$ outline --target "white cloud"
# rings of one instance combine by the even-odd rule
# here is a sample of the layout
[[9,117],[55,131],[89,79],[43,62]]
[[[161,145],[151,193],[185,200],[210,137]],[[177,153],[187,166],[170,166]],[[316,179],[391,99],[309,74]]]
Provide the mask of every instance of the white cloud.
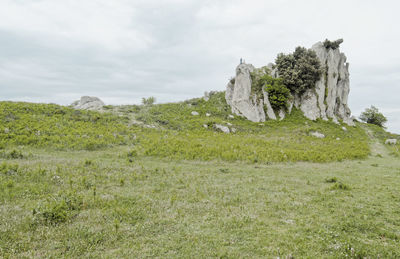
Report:
[[400,79],[400,54],[397,50],[400,43],[398,31],[400,2],[387,0],[379,2],[370,0],[300,1],[278,0],[274,1],[254,0],[245,1],[231,0],[112,0],[81,1],[73,0],[0,0],[0,42],[2,49],[0,56],[0,96],[5,99],[54,102],[66,104],[83,95],[96,95],[111,103],[138,103],[143,96],[155,96],[160,101],[176,101],[201,95],[207,90],[224,90],[227,81],[232,75],[240,57],[258,67],[274,61],[277,53],[293,51],[297,45],[309,47],[318,40],[344,38],[341,48],[346,54],[350,63],[351,80],[350,105],[355,115],[371,105],[376,106],[389,116],[389,130],[400,132],[398,96],[400,92],[397,86]]
[[78,47],[82,44],[87,44],[92,46],[111,50],[138,51],[145,49],[151,42],[151,37],[135,26],[132,22],[136,12],[132,6],[123,1],[107,1],[103,0],[91,1],[78,1],[74,0],[60,1],[56,0],[22,1],[9,0],[4,2],[0,11],[0,29],[13,32],[20,34],[42,39],[45,44],[56,44],[60,48]]

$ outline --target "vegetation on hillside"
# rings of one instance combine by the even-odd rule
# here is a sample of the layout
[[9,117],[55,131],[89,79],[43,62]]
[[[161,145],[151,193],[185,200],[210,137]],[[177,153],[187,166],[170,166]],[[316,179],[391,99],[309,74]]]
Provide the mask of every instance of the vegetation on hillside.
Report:
[[[283,121],[268,121],[264,123],[254,123],[237,116],[230,118],[230,109],[225,101],[223,92],[212,95],[209,101],[194,99],[178,103],[137,106],[108,107],[109,111],[104,113],[81,111],[55,105],[4,102],[0,102],[0,146],[20,146],[45,147],[61,150],[96,150],[122,145],[127,146],[139,156],[152,156],[169,158],[207,161],[212,160],[259,162],[302,161],[325,162],[364,158],[370,153],[365,132],[359,127],[350,127],[346,132],[338,125],[331,122],[306,120],[300,112],[295,110]],[[215,130],[214,124],[225,125],[236,133],[227,134]],[[319,131],[327,136],[323,139],[317,139],[309,135],[314,131]],[[192,110],[198,112],[198,116],[191,115]]]
[[[390,154],[381,153],[368,158],[370,139],[375,139],[382,145],[386,138],[400,138],[373,124],[362,124],[342,130],[342,126],[328,121],[310,121],[303,117],[300,111],[294,110],[285,120],[254,123],[237,116],[232,117],[223,93],[214,93],[207,102],[202,99],[194,99],[178,103],[143,105],[105,106],[105,112],[78,111],[57,105],[7,102],[0,102],[0,258],[33,258],[86,257],[90,258],[185,257],[202,258],[307,257],[400,258],[399,239],[398,204],[400,197],[396,189],[400,182],[398,146],[390,146]],[[237,132],[228,134],[214,130],[214,124],[226,125]],[[309,135],[317,130],[327,137],[320,140]],[[297,161],[326,162],[330,163],[292,163]],[[191,115],[194,110],[200,115]]]
[[384,125],[387,121],[387,118],[381,113],[379,111],[375,106],[371,106],[370,108],[366,108],[366,110],[365,111],[361,113],[360,118],[363,121],[367,123],[376,125],[380,127],[384,127]]

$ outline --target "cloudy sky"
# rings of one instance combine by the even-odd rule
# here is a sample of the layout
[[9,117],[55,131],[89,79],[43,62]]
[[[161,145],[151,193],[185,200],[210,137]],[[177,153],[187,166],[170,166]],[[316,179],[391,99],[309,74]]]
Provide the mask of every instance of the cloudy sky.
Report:
[[386,0],[336,0],[332,1],[310,0],[297,1],[291,0],[249,0],[243,1],[227,0],[49,0],[0,0],[0,99],[68,104],[84,95],[98,96],[108,104],[139,104],[142,97],[155,96],[158,102],[176,101],[202,96],[204,91],[224,89],[241,57],[256,66],[262,66],[273,61],[279,52],[292,52],[297,45],[309,47],[316,42],[326,39],[345,38],[340,50],[346,53],[350,63],[351,89],[349,100],[353,114],[357,116],[369,105],[376,105],[389,119],[388,127],[390,131],[400,133],[400,103],[399,99],[400,59],[399,2]]

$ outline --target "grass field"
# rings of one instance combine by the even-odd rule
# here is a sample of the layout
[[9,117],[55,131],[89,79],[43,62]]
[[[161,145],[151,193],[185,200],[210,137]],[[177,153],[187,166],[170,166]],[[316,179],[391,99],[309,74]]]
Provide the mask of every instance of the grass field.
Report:
[[385,153],[365,160],[328,163],[282,163],[262,164],[186,161],[175,161],[153,158],[143,158],[129,162],[126,155],[129,149],[121,147],[103,151],[52,152],[27,148],[21,151],[27,158],[6,160],[0,168],[0,257],[6,258],[23,257],[97,257],[104,258],[129,257],[134,258],[155,257],[214,258],[283,257],[291,255],[296,258],[311,257],[395,258],[400,256],[400,160]]
[[[359,124],[344,131],[341,126],[330,122],[306,120],[296,112],[285,120],[253,123],[237,117],[231,120],[220,95],[210,101],[195,100],[165,105],[106,107],[110,112],[82,112],[55,105],[0,102],[0,258],[277,258],[400,258],[400,163],[398,146],[384,146],[384,140],[389,137],[398,137],[372,125]],[[236,133],[226,134],[211,128],[216,122],[238,128]],[[308,135],[312,130],[326,134],[326,139],[317,139]],[[190,111],[199,111],[199,116],[191,116]],[[210,117],[205,116],[206,111],[212,113]]]

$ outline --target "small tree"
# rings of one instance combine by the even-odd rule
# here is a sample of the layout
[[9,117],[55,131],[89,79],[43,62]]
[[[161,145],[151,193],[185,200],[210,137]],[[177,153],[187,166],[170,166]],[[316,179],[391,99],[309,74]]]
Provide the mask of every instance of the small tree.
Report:
[[145,105],[152,105],[156,102],[156,98],[155,97],[151,97],[145,98],[143,96],[142,100],[142,104]]
[[387,121],[387,118],[381,113],[379,111],[375,106],[371,106],[371,108],[367,108],[364,112],[361,113],[360,118],[363,121],[370,124],[374,124],[381,127],[384,127],[384,125]]

